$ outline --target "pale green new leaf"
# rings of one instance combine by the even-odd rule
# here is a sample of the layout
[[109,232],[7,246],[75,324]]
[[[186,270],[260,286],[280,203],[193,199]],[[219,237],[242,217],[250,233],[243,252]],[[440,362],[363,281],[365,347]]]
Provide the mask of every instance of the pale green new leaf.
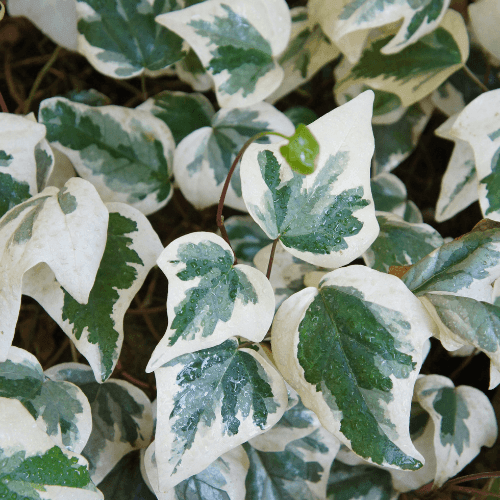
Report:
[[[242,147],[250,138],[263,131],[273,131],[289,136],[293,135],[295,128],[289,119],[272,105],[265,102],[261,102],[244,108],[222,109],[213,116],[209,124],[195,131],[183,139],[176,149],[174,157],[174,176],[185,198],[199,210],[218,203],[220,198],[223,186],[233,162]],[[247,211],[242,195],[239,165],[233,173],[224,204],[242,211]],[[277,136],[264,136],[259,142],[265,144],[279,140]]]
[[0,361],[6,360],[13,337],[20,306],[24,274],[36,265],[42,263],[51,269],[59,283],[80,303],[84,303],[88,300],[105,246],[108,221],[108,211],[93,186],[85,180],[74,178],[68,181],[62,190],[51,187],[8,211],[0,220],[0,274],[2,278],[2,294],[0,294],[0,309],[2,313],[0,320]]
[[170,178],[175,145],[171,132],[164,122],[146,111],[130,109],[118,106],[93,107],[56,97],[43,101],[40,108],[40,120],[47,128],[47,138],[52,145],[63,152],[71,161],[80,176],[93,183],[104,201],[116,201],[130,204],[147,215],[158,210],[166,205],[173,193]]
[[325,498],[330,467],[340,447],[339,441],[324,429],[320,428],[307,436],[289,443],[283,451],[273,452],[260,451],[254,448],[248,443],[243,445],[250,460],[250,468],[246,478],[246,500],[287,500],[293,498],[299,498],[303,500],[320,500]]
[[370,121],[373,93],[365,92],[356,98],[315,121],[308,128],[319,143],[320,150],[315,171],[309,175],[301,175],[290,168],[280,153],[280,147],[286,144],[284,141],[269,145],[251,145],[242,157],[241,174],[243,197],[251,215],[271,239],[279,238],[286,249],[295,256],[316,265],[331,268],[347,264],[363,253],[375,239],[378,232],[369,181],[370,160],[373,153],[373,138]]
[[46,370],[45,375],[56,381],[65,380],[71,382],[79,387],[86,396],[90,404],[92,413],[92,431],[89,439],[82,453],[89,462],[89,470],[93,481],[97,484],[111,471],[124,455],[135,449],[144,448],[150,443],[153,431],[153,419],[151,403],[143,391],[126,381],[115,379],[111,379],[101,384],[96,381],[89,366],[76,363],[63,363]]
[[449,9],[438,27],[431,33],[426,35],[397,53],[385,55],[380,51],[393,37],[384,32],[370,39],[358,61],[349,65],[346,75],[335,85],[335,93],[341,92],[358,82],[364,83],[372,88],[396,94],[401,100],[403,106],[409,106],[422,99],[442,84],[449,76],[462,67],[468,57],[469,43],[465,23],[461,15],[455,11]]
[[467,207],[472,203],[478,200],[479,196],[478,192],[479,187],[475,164],[473,151],[469,144],[465,141],[455,138],[450,132],[456,120],[457,115],[451,117],[444,123],[440,127],[435,130],[435,134],[445,139],[452,140],[456,143],[446,171],[442,179],[439,197],[436,208],[435,218],[437,222],[442,222],[452,217]]
[[90,406],[84,394],[78,387],[71,383],[63,381],[53,381],[44,375],[41,365],[33,355],[21,349],[12,346],[6,361],[0,363],[0,397],[19,400],[37,422],[38,426],[59,446],[67,449],[75,453],[81,453],[90,435],[92,422]]
[[190,93],[170,91],[164,91],[151,98],[135,108],[148,111],[161,120],[168,126],[177,146],[187,136],[196,130],[203,127],[211,126],[211,121],[215,113],[214,109],[210,101],[203,94],[197,93]]
[[436,230],[427,224],[414,224],[404,221],[400,216],[385,212],[377,212],[377,218],[380,228],[380,232],[377,238],[363,256],[366,265],[379,271],[388,272],[391,266],[401,266],[412,265],[443,244],[444,240]]
[[186,40],[196,53],[208,73],[214,80],[218,103],[222,107],[241,107],[253,105],[268,97],[281,83],[284,73],[275,59],[286,47],[290,35],[291,25],[290,13],[285,0],[209,0],[181,10],[158,16],[157,21]]
[[445,377],[437,375],[431,375],[420,378],[416,383],[415,390],[419,403],[430,415],[434,423],[435,430],[434,437],[434,448],[437,465],[434,481],[434,486],[439,487],[465,467],[479,452],[482,446],[493,446],[497,438],[498,430],[494,410],[487,396],[480,390],[467,386],[460,386],[455,388],[452,381]]
[[50,148],[44,139],[46,131],[44,126],[27,117],[5,113],[0,113],[0,218],[10,209],[37,194],[53,165],[54,159]]
[[104,2],[99,0],[79,0],[77,4],[78,28],[78,49],[99,72],[114,78],[131,78],[145,73],[157,73],[181,59],[185,54],[182,49],[182,38],[154,22],[157,15],[181,8],[180,2],[176,0],[108,0]]
[[402,278],[407,287],[418,296],[432,292],[443,292],[490,302],[492,291],[491,285],[500,275],[500,230],[496,228],[479,228],[458,239],[444,244],[432,252],[410,268]]
[[87,303],[81,305],[65,290],[59,284],[50,269],[42,265],[36,266],[26,274],[23,292],[38,301],[76,345],[77,349],[87,358],[97,380],[102,383],[110,376],[118,360],[123,341],[123,322],[125,313],[163,249],[160,239],[145,216],[133,207],[120,203],[110,203],[106,205],[110,213],[105,251],[99,266],[94,284]]
[[282,417],[287,405],[287,391],[281,375],[259,354],[251,349],[238,349],[238,342],[232,338],[217,346],[190,354],[181,355],[155,370],[158,390],[158,420],[156,434],[156,458],[158,465],[159,486],[160,492],[165,492],[183,480],[201,471],[221,455],[272,427]]
[[165,363],[180,355],[218,345],[230,337],[237,335],[259,343],[265,336],[272,322],[274,314],[274,297],[272,286],[261,272],[247,265],[234,265],[234,255],[228,244],[220,237],[212,233],[198,232],[180,237],[166,247],[156,262],[169,279],[169,291],[167,299],[167,312],[169,319],[169,325],[165,335],[156,348],[146,368],[147,372],[155,370]]
[[351,266],[326,273],[318,288],[306,288],[283,302],[275,317],[272,333],[273,354],[278,368],[286,380],[299,394],[304,404],[315,412],[323,426],[357,454],[367,460],[378,464],[405,470],[416,470],[422,466],[422,457],[412,444],[408,430],[413,386],[422,362],[424,342],[434,333],[435,326],[425,309],[399,279],[362,266]]
[[59,500],[104,500],[102,493],[96,489],[90,478],[87,462],[82,456],[58,447],[50,437],[37,426],[32,415],[17,399],[0,398],[0,497],[8,499],[40,500],[44,499]]
[[472,101],[457,117],[449,133],[453,137],[467,142],[473,150],[476,170],[479,181],[479,202],[484,216],[500,222],[500,122],[497,111],[500,105],[500,88],[483,94]]

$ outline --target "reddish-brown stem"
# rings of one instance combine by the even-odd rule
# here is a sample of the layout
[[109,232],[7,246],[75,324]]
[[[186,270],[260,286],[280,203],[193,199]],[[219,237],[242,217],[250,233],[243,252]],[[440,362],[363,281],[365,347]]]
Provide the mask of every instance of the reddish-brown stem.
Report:
[[500,477],[500,471],[492,471],[494,472],[486,473],[482,473],[464,476],[460,477],[450,480],[447,484],[450,485],[457,484],[468,481],[483,479]]
[[477,488],[471,488],[459,486],[454,486],[449,488],[449,491],[466,493],[472,495],[476,495],[482,497],[491,497],[500,498],[500,494],[476,489]]
[[0,105],[1,111],[5,113],[9,113],[8,108],[3,97],[2,93],[0,91]]
[[270,279],[271,272],[274,259],[274,258],[276,247],[280,238],[280,236],[278,236],[273,242],[270,254],[268,266],[266,275],[267,279]]
[[[222,213],[225,199],[231,178],[242,156],[250,145],[257,140],[266,135],[275,135],[287,139],[291,138],[277,132],[268,131],[264,131],[255,135],[246,141],[234,160],[230,168],[222,190],[217,210],[216,221],[218,227],[224,240],[231,246],[227,232],[224,225]],[[234,263],[237,263],[236,256]]]

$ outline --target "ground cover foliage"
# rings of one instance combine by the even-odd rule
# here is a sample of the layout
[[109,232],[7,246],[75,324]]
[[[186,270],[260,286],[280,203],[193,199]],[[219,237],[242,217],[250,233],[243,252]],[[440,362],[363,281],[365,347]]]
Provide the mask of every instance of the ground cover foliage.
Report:
[[[500,215],[499,166],[500,46],[495,20],[500,20],[500,8],[496,0],[386,3],[321,0],[98,1],[10,0],[0,25],[0,240],[2,288],[0,294],[0,498],[279,500],[353,498],[495,498],[499,495],[497,427],[500,373],[499,277]],[[233,161],[242,147],[246,150],[227,183],[223,214],[227,239],[217,235],[217,204]]]

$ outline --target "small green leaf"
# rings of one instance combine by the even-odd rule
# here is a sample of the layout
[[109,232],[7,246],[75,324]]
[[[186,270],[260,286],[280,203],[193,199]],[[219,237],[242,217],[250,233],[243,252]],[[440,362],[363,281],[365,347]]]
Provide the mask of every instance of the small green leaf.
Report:
[[297,172],[304,175],[310,174],[314,171],[319,153],[319,144],[308,128],[303,124],[299,124],[293,136],[289,138],[289,144],[280,147],[280,152],[292,169]]

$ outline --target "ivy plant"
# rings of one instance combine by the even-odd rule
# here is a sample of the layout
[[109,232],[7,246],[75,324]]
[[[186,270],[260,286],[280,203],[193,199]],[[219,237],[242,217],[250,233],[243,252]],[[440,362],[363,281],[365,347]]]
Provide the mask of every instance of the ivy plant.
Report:
[[[0,497],[9,499],[150,500],[329,500],[406,498],[436,490],[475,493],[453,479],[487,446],[494,446],[499,431],[490,394],[471,385],[456,385],[452,377],[420,371],[430,350],[480,352],[490,360],[490,391],[500,384],[500,52],[498,1],[480,0],[470,6],[469,17],[478,42],[473,47],[465,19],[449,0],[379,2],[374,0],[310,0],[299,5],[283,0],[8,0],[9,16],[24,15],[64,49],[78,51],[97,71],[116,81],[141,78],[141,101],[135,107],[118,105],[97,90],[74,91],[42,100],[35,114],[9,113],[0,93],[0,442]],[[436,134],[455,143],[432,221],[424,217],[393,170],[412,153],[437,108],[442,119]],[[151,297],[156,286],[165,288],[168,327],[141,366],[157,383],[153,390],[132,377],[120,378],[124,346],[132,302],[145,282]],[[15,336],[24,295],[39,303],[72,345],[73,361],[44,366]],[[169,213],[176,188],[193,211],[218,210],[211,228],[160,239],[154,213]],[[286,105],[286,95],[302,95],[325,71],[336,76],[331,91],[339,105],[318,116],[312,108]],[[427,223],[446,221],[478,200],[484,219],[454,240]],[[178,83],[149,98],[146,79],[166,77]],[[470,53],[480,53],[490,69],[473,71],[466,65]],[[498,492],[498,483],[492,480],[481,495]],[[240,213],[224,219],[224,208]],[[29,112],[37,88],[25,103]],[[47,69],[63,49],[57,47]]]

